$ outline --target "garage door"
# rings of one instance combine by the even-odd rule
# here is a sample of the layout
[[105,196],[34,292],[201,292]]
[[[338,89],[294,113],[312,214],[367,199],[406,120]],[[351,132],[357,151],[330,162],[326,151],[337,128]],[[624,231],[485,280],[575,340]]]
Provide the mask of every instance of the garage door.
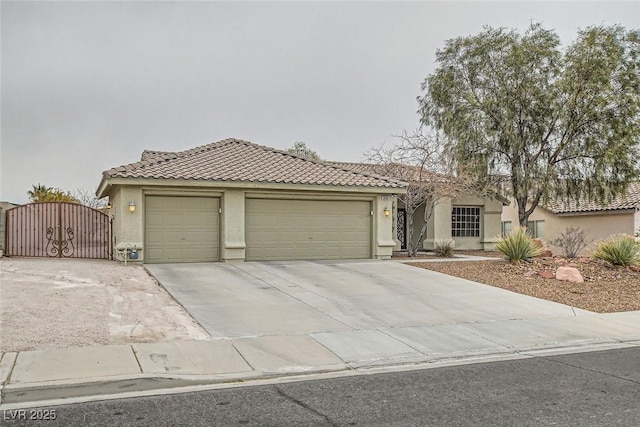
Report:
[[359,259],[371,257],[371,203],[363,201],[338,201],[246,199],[246,260],[294,260],[331,259]]
[[146,196],[145,219],[146,240],[144,249],[145,257],[145,262],[153,263],[176,262],[196,262],[219,261],[219,210],[220,198],[184,197]]

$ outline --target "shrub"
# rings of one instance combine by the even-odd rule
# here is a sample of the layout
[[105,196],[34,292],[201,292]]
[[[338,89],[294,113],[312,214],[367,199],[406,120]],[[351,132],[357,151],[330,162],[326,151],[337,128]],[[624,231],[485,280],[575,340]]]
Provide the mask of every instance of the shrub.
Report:
[[561,248],[565,257],[570,258],[574,258],[590,243],[586,241],[586,233],[578,227],[574,228],[569,226],[564,232],[559,234],[553,239],[549,243],[554,246]]
[[442,257],[453,257],[453,252],[455,247],[455,243],[452,239],[448,241],[442,241],[438,243],[435,243],[434,248],[435,255]]
[[615,265],[628,266],[640,263],[640,243],[636,241],[634,237],[626,234],[611,235],[607,240],[599,242],[593,255],[594,258],[603,260],[611,263]]
[[495,246],[496,249],[503,254],[512,262],[519,262],[526,259],[538,256],[542,253],[542,249],[534,244],[532,239],[526,228],[522,227],[519,227],[514,229],[511,233],[498,241]]

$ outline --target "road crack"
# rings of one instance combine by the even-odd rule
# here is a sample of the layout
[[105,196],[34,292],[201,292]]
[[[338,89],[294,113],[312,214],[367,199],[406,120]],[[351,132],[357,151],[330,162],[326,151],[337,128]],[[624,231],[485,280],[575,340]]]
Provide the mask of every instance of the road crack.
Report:
[[640,381],[633,380],[633,379],[620,376],[611,373],[585,367],[566,362],[559,360],[546,356],[538,356],[545,360],[561,364],[567,366],[583,370],[590,372],[595,373],[614,378],[630,382],[634,384],[639,384],[640,386]]
[[330,417],[320,412],[301,401],[283,391],[278,385],[274,385],[274,387],[278,393],[280,395],[286,399],[299,406],[323,418],[329,425],[334,426],[339,426],[339,424],[331,419]]

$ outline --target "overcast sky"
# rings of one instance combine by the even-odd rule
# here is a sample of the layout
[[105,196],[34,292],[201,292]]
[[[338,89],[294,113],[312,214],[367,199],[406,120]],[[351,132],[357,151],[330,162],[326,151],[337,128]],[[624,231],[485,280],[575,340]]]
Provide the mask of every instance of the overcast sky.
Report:
[[486,25],[525,29],[533,20],[557,31],[563,43],[571,43],[578,29],[595,24],[621,24],[628,28],[640,28],[640,2],[374,2],[295,2],[1,2],[1,163],[0,200],[27,203],[26,192],[36,183],[68,190],[83,188],[94,192],[105,169],[139,160],[142,149],[177,151],[232,137],[278,148],[290,148],[295,141],[303,141],[326,160],[359,161],[366,150],[391,139],[391,135],[418,127],[417,99],[421,83],[435,68],[435,51],[450,38],[478,33]]

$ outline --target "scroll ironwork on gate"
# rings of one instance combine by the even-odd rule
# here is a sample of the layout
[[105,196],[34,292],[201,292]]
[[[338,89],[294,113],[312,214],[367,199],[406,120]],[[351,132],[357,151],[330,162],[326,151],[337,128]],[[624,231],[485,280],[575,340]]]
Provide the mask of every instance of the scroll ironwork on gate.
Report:
[[60,202],[44,202],[24,205],[6,211],[6,236],[5,253],[9,256],[44,257],[89,258],[110,259],[109,243],[110,239],[110,225],[109,216],[97,210],[76,203]]
[[402,208],[397,208],[397,237],[401,244],[401,249],[407,249],[406,238],[406,209]]

